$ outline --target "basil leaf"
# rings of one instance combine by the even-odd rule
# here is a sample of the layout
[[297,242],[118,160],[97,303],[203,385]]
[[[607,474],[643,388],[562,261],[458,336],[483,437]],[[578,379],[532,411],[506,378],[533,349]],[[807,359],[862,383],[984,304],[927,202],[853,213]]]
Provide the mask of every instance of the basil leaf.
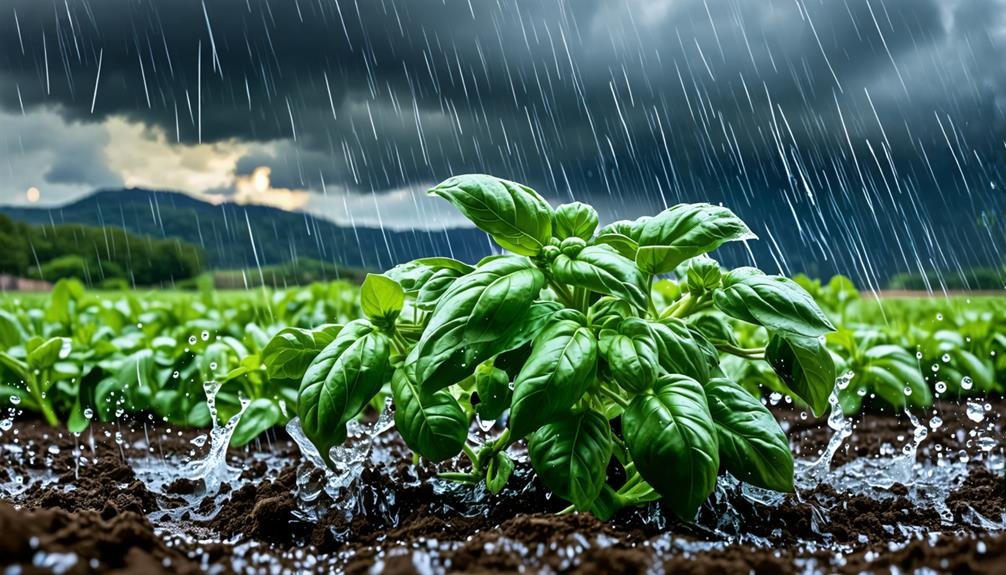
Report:
[[673,375],[661,377],[652,393],[638,396],[632,401],[622,417],[622,428],[631,457],[641,475],[665,500],[674,513],[683,520],[689,521],[693,519],[698,509],[715,487],[719,463],[717,432],[711,417],[702,385],[687,376]]
[[790,392],[809,406],[816,416],[822,416],[828,406],[828,398],[835,384],[836,376],[834,362],[830,354],[818,338],[779,333],[771,337],[765,353],[765,358]]
[[327,461],[330,448],[343,442],[346,437],[346,423],[355,417],[380,390],[391,374],[389,338],[375,330],[366,320],[356,320],[346,325],[336,338],[318,355],[308,368],[301,383],[298,398],[298,412],[304,432]]
[[757,399],[736,383],[725,378],[714,378],[704,387],[711,416],[716,426],[720,459],[725,468],[738,479],[756,486],[777,491],[790,492],[794,491],[794,463],[790,446],[785,434],[770,411]]
[[486,477],[486,487],[492,494],[497,495],[502,491],[510,477],[515,467],[513,462],[504,452],[498,452],[494,456],[488,463]]
[[652,334],[657,347],[659,364],[667,373],[684,375],[701,382],[708,381],[710,374],[710,362],[714,361],[703,349],[704,342],[700,340],[700,336],[692,332],[684,322],[676,318],[668,318],[655,322],[647,322],[648,327]]
[[392,379],[391,386],[395,410],[394,418],[397,430],[409,447],[421,456],[434,462],[446,460],[460,453],[467,438],[468,428],[468,418],[456,399],[446,389],[429,394],[423,394],[412,373],[414,366],[406,365],[396,370]]
[[509,386],[510,378],[508,374],[502,370],[487,364],[482,364],[475,371],[475,383],[479,399],[479,403],[475,407],[476,411],[483,420],[494,420],[499,419],[510,404],[512,396],[512,391]]
[[638,244],[633,227],[634,223],[626,220],[620,220],[603,227],[592,241],[592,245],[607,245],[616,250],[619,254],[628,259],[635,261],[638,250]]
[[343,326],[332,324],[327,324],[311,330],[296,328],[286,328],[277,333],[262,350],[262,361],[265,365],[267,375],[270,379],[300,381],[312,361],[338,334]]
[[[444,293],[432,314],[420,340],[415,348],[417,381],[424,385],[436,370],[454,354],[467,346],[485,343],[499,339],[518,324],[544,285],[544,276],[527,258],[511,256],[493,260],[458,280]],[[457,381],[432,381],[436,388],[445,387]],[[469,365],[468,375],[474,370],[475,365]]]
[[[931,392],[920,369],[918,361],[911,353],[901,347],[892,345],[880,345],[868,349],[863,355],[865,362],[862,376],[872,387],[876,394],[895,407],[904,407],[908,405],[923,407],[931,405],[932,401]],[[906,388],[910,390],[910,394],[905,393]]]
[[716,289],[720,286],[722,273],[719,264],[713,259],[703,255],[691,259],[687,263],[687,267],[685,274],[690,292],[699,294]]
[[591,239],[599,223],[599,218],[597,212],[592,206],[579,202],[559,205],[555,210],[555,236],[560,239],[575,237],[585,240]]
[[648,304],[648,278],[628,259],[618,254],[613,248],[606,246],[587,246],[581,250],[575,258],[571,258],[564,254],[558,255],[551,265],[551,270],[555,278],[560,282],[588,289],[603,294],[623,298],[638,309],[645,310]]
[[517,440],[564,413],[580,398],[594,380],[597,360],[597,343],[591,331],[574,321],[563,319],[550,324],[536,338],[531,355],[515,379],[509,424],[512,438]]
[[646,322],[633,319],[623,321],[619,332],[602,331],[599,348],[608,365],[611,374],[616,383],[629,392],[640,393],[652,387],[656,380],[660,366],[656,342]]
[[70,344],[69,338],[54,337],[39,343],[33,347],[29,344],[30,349],[27,355],[27,362],[30,368],[36,370],[46,369],[53,366],[59,359],[63,347]]
[[745,267],[733,270],[723,278],[723,287],[714,293],[714,303],[721,311],[734,318],[774,330],[783,331],[810,337],[816,337],[835,330],[835,326],[821,310],[809,293],[792,280],[781,276],[769,276],[754,268]]
[[446,291],[454,284],[456,280],[464,275],[463,273],[451,268],[442,268],[432,272],[428,278],[417,291],[416,300],[416,306],[425,311],[429,311],[434,309]]
[[257,398],[250,403],[241,417],[230,440],[230,445],[236,447],[244,446],[260,434],[283,421],[282,413],[277,403],[268,398]]
[[743,222],[727,208],[703,203],[691,204],[678,204],[652,217],[641,218],[631,225],[631,236],[639,245],[635,260],[640,269],[651,274],[669,273],[686,260],[713,250],[730,241],[757,238]]
[[386,276],[377,274],[367,274],[365,279],[360,289],[361,309],[368,318],[375,322],[393,322],[399,315],[404,305],[405,293],[402,287],[394,280]]
[[530,437],[528,447],[531,464],[539,478],[553,493],[573,503],[579,511],[589,510],[601,491],[606,479],[606,470],[611,457],[613,444],[609,423],[603,416],[591,409],[580,413],[569,415],[540,428]]
[[478,227],[489,234],[502,248],[519,255],[536,256],[551,238],[553,211],[547,202],[533,190],[520,184],[482,174],[469,174],[453,177],[437,185],[428,193],[447,199]]

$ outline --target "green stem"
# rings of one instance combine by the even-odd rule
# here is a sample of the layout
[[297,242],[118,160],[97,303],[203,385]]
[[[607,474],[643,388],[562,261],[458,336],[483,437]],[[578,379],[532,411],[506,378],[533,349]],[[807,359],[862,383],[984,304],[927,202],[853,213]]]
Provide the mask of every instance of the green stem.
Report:
[[463,447],[464,452],[471,462],[474,473],[480,474],[481,470],[478,461],[478,456],[470,446],[466,442]]
[[438,474],[438,477],[450,481],[465,483],[476,484],[480,482],[482,478],[478,475],[466,473],[450,472],[443,472]]
[[491,444],[491,448],[494,454],[506,449],[510,442],[511,431],[510,428],[505,428],[499,437]]
[[657,309],[653,300],[653,284],[655,277],[653,274],[649,274],[647,285],[647,300],[649,313],[652,318],[656,319],[660,317],[660,315]]
[[44,396],[38,384],[37,376],[30,372],[27,383],[30,392],[37,403],[43,415],[50,426],[57,427],[60,425],[60,421],[54,412],[50,403]]
[[600,394],[607,398],[611,400],[624,409],[628,408],[629,402],[625,399],[616,393],[608,389],[602,385],[597,388]]
[[574,288],[573,296],[576,303],[576,308],[585,315],[588,313],[589,305],[589,290],[579,287]]
[[753,359],[757,360],[765,358],[766,347],[750,348],[744,348],[735,346],[727,342],[717,340],[713,343],[719,351],[747,359]]
[[566,306],[576,309],[576,301],[573,296],[565,286],[557,282],[553,279],[549,279],[549,285]]

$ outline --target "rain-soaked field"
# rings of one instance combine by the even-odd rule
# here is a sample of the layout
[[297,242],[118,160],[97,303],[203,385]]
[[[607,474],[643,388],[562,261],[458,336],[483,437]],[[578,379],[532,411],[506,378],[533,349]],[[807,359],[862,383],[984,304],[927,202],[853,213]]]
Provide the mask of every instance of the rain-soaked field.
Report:
[[[355,315],[355,287],[336,284],[302,290],[226,294],[166,294],[74,293],[66,305],[75,312],[73,325],[59,323],[59,308],[50,297],[7,295],[2,305],[7,337],[31,337],[37,330],[64,339],[53,374],[60,379],[47,398],[63,425],[49,425],[31,396],[13,386],[0,428],[3,445],[0,520],[7,573],[49,572],[66,573],[120,569],[136,572],[466,572],[490,570],[544,572],[850,572],[877,571],[1000,572],[1006,559],[1002,400],[1004,301],[996,298],[849,300],[829,310],[863,341],[868,330],[888,333],[882,345],[911,345],[920,380],[931,395],[925,405],[890,404],[853,370],[837,380],[829,402],[831,415],[816,418],[788,396],[766,391],[763,399],[787,434],[796,462],[796,492],[779,493],[744,484],[725,472],[693,521],[682,521],[657,502],[623,510],[606,523],[587,513],[573,513],[533,475],[525,444],[515,443],[506,451],[516,468],[500,493],[439,478],[438,473],[466,470],[463,457],[437,464],[417,460],[395,432],[391,406],[369,408],[360,421],[350,423],[348,442],[332,451],[332,466],[323,463],[280,390],[270,396],[266,374],[232,374],[283,325],[317,325],[319,319]],[[62,396],[91,378],[95,395],[74,424],[75,398]],[[491,440],[503,428],[474,418],[468,439],[475,447]],[[859,389],[858,377],[868,389],[860,410],[843,414],[842,399]],[[903,321],[916,324],[915,340],[898,343]],[[975,341],[980,320],[995,341]],[[881,306],[887,311],[887,323],[867,324]],[[167,392],[186,398],[189,415],[177,416],[180,400]],[[255,320],[263,332],[259,343],[248,323]]]

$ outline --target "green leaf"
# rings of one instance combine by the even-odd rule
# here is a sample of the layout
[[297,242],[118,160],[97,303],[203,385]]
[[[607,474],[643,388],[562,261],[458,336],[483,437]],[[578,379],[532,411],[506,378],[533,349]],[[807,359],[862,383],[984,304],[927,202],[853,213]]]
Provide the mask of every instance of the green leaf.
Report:
[[313,360],[338,334],[343,326],[334,324],[328,324],[309,330],[298,328],[286,328],[277,333],[267,344],[262,351],[262,361],[265,365],[267,375],[270,379],[279,380],[300,381]]
[[626,220],[620,220],[603,227],[592,241],[592,245],[608,245],[614,249],[620,254],[628,259],[635,261],[639,246],[635,234],[634,223]]
[[781,276],[769,276],[754,268],[745,267],[733,270],[723,278],[723,288],[714,293],[714,303],[721,311],[734,318],[771,329],[811,337],[816,337],[837,329],[808,293],[794,281]]
[[707,342],[699,339],[701,336],[691,331],[683,321],[675,318],[667,318],[657,322],[649,321],[647,324],[656,344],[660,366],[669,374],[679,374],[687,376],[700,382],[708,381],[710,374],[710,362],[714,360],[703,351],[703,347]]
[[391,374],[389,338],[378,332],[365,320],[356,320],[346,325],[336,338],[318,355],[308,368],[301,383],[298,398],[298,412],[304,432],[327,461],[330,448],[341,443],[346,439],[346,423],[356,416],[380,390]]
[[633,393],[640,393],[652,387],[656,380],[660,367],[657,346],[652,333],[645,321],[631,318],[622,322],[619,332],[607,330],[601,332],[599,347],[602,356],[606,360],[611,374],[616,383],[624,389]]
[[469,174],[449,178],[428,192],[448,200],[478,227],[489,234],[502,248],[519,255],[536,256],[551,238],[553,211],[547,202],[533,190],[520,184],[482,174]]
[[578,510],[589,510],[601,491],[606,479],[606,470],[611,457],[613,444],[609,423],[603,416],[592,410],[587,410],[577,414],[572,414],[543,426],[530,437],[528,447],[531,463],[538,477],[553,493],[573,503]]
[[9,312],[4,310],[0,310],[0,348],[8,349],[21,344],[28,337],[17,318]]
[[785,434],[771,413],[760,401],[734,382],[724,378],[714,378],[705,387],[710,413],[716,426],[720,459],[728,471],[740,480],[763,488],[786,492],[794,491],[794,464],[791,450]]
[[[419,342],[414,350],[417,379],[420,384],[425,384],[439,367],[446,362],[457,352],[467,347],[500,339],[517,326],[544,285],[544,276],[527,258],[511,256],[493,260],[458,280],[448,289],[434,310]],[[454,383],[459,379],[438,378],[430,384],[435,388],[442,388]],[[476,365],[468,364],[467,375],[473,372]]]
[[835,384],[836,376],[834,362],[830,354],[818,338],[781,333],[776,333],[771,337],[765,353],[765,358],[790,392],[810,407],[816,416],[822,416],[828,407],[828,398]]
[[631,457],[641,475],[665,500],[675,514],[686,522],[692,520],[702,504],[715,487],[719,463],[717,432],[710,413],[702,386],[693,379],[678,375],[660,377],[652,393],[638,396],[630,403],[622,418],[622,428]]
[[597,212],[592,206],[579,202],[559,205],[555,210],[555,234],[557,238],[562,239],[576,237],[586,240],[590,240],[598,226],[599,218]]
[[423,394],[412,373],[413,366],[407,365],[396,370],[392,379],[391,387],[395,410],[394,416],[396,428],[408,446],[423,457],[435,462],[446,460],[460,453],[467,438],[468,428],[468,420],[462,408],[450,393],[445,390],[437,391],[431,394]]
[[632,261],[620,255],[611,247],[601,245],[584,247],[574,259],[561,254],[551,263],[551,270],[555,278],[562,283],[584,288],[606,295],[623,298],[638,309],[645,310],[648,305],[648,279],[635,265]]
[[416,298],[416,306],[425,311],[429,311],[434,309],[444,294],[455,282],[459,278],[466,274],[450,268],[442,268],[434,271],[419,289]]
[[699,294],[716,289],[720,286],[722,273],[719,265],[715,260],[703,255],[691,259],[687,263],[687,268],[685,273],[690,292]]
[[597,343],[591,331],[573,320],[561,319],[547,326],[536,338],[531,355],[515,379],[509,424],[514,440],[523,437],[564,413],[580,398],[594,380],[597,361]]
[[374,274],[368,274],[361,287],[361,308],[364,314],[374,322],[393,322],[399,315],[404,305],[405,293],[402,287],[394,280],[384,275]]
[[605,329],[617,329],[624,319],[632,317],[636,317],[636,312],[632,306],[623,299],[610,296],[605,296],[600,298],[589,307],[588,314],[588,320],[590,325],[596,328]]
[[494,420],[499,419],[510,404],[512,396],[512,391],[509,386],[510,378],[508,374],[502,370],[487,364],[479,365],[475,373],[475,383],[480,403],[475,407],[476,411],[483,420]]
[[497,452],[489,462],[486,475],[486,487],[492,494],[497,495],[502,491],[509,479],[515,467],[513,462],[504,452]]
[[[861,376],[866,385],[870,385],[876,394],[895,407],[903,407],[910,405],[917,407],[927,407],[932,404],[932,394],[920,369],[918,360],[910,353],[901,347],[892,345],[880,345],[868,349],[863,355],[865,363]],[[906,388],[910,390],[910,394],[905,393]]]
[[230,447],[240,447],[246,445],[265,431],[279,424],[283,421],[282,413],[278,405],[270,398],[257,398],[250,403],[241,417],[230,440]]
[[657,274],[670,272],[686,260],[713,250],[727,242],[746,239],[752,239],[756,237],[744,223],[727,208],[703,203],[691,204],[678,204],[653,217],[642,217],[631,225],[631,237],[639,245],[635,260],[640,269],[648,273]]
[[27,354],[27,362],[30,369],[37,370],[47,369],[51,367],[59,360],[61,351],[64,345],[69,345],[69,339],[60,337],[55,337],[44,341],[36,346]]

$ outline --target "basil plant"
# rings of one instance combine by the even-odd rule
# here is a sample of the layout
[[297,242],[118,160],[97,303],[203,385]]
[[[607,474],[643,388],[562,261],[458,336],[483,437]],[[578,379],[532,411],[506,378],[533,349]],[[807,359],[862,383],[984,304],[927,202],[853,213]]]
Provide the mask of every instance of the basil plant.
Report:
[[[506,448],[526,440],[530,463],[541,482],[575,509],[609,519],[618,509],[660,499],[681,519],[692,520],[723,470],[748,483],[772,490],[792,492],[794,464],[786,435],[760,399],[720,368],[721,356],[767,362],[789,394],[819,416],[826,410],[836,371],[821,337],[835,328],[808,293],[795,282],[748,267],[725,271],[705,254],[727,242],[755,238],[746,225],[728,209],[708,204],[679,204],[653,216],[598,227],[599,216],[591,206],[577,202],[554,207],[525,185],[485,175],[462,175],[439,183],[429,194],[448,200],[506,251],[471,265],[447,258],[422,258],[365,279],[360,302],[366,318],[348,322],[332,337],[329,325],[322,349],[309,332],[291,340],[290,370],[302,372],[297,411],[304,431],[323,455],[347,439],[347,423],[390,392],[397,431],[416,455],[437,463],[463,455],[467,458],[441,477],[501,491],[515,466]],[[731,329],[732,319],[760,326],[765,347],[740,348]],[[481,443],[469,438],[473,419],[498,422],[499,435]],[[676,280],[654,280],[672,273]]]

